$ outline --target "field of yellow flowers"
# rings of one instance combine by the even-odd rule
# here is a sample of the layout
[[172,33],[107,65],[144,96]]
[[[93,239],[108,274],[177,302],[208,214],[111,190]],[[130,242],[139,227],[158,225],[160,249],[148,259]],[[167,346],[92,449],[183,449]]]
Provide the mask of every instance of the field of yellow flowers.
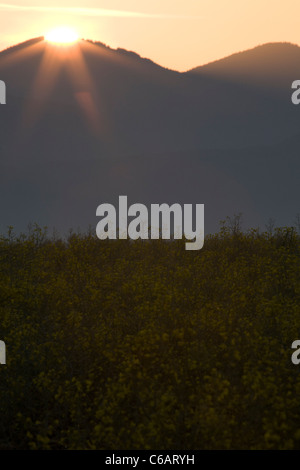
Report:
[[48,237],[37,227],[28,234],[16,237],[11,231],[0,239],[0,339],[5,341],[7,349],[7,365],[0,365],[0,449],[179,449],[300,449],[300,367],[291,362],[291,343],[300,337],[300,237],[293,228],[278,229],[272,234],[253,231],[233,233],[225,227],[217,234],[206,237],[203,250],[187,252],[182,241],[100,241],[92,234],[72,234],[66,239]]

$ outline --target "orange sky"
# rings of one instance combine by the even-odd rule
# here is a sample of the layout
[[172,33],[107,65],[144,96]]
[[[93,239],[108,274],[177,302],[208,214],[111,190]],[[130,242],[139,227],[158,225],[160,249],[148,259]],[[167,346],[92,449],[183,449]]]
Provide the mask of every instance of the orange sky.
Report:
[[73,27],[78,31],[80,37],[102,41],[112,47],[120,47],[133,50],[143,56],[151,59],[163,66],[182,71],[248,48],[267,42],[286,41],[300,44],[299,20],[300,16],[300,0],[205,0],[119,0],[70,0],[66,1],[26,0],[16,0],[0,2],[0,50],[33,37],[44,35],[48,30],[62,25]]

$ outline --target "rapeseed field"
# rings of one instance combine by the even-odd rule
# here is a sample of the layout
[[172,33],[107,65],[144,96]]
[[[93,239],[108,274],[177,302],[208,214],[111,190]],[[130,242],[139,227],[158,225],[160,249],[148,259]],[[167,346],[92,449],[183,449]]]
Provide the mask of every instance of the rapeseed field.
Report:
[[37,226],[26,235],[14,236],[12,229],[0,239],[0,339],[6,342],[8,364],[0,366],[0,449],[186,449],[300,449],[300,367],[291,362],[291,343],[300,337],[300,249],[299,236],[294,228],[280,228],[271,233],[254,230],[243,233],[224,226],[218,234],[207,236],[202,250],[187,252],[182,241],[156,241],[98,240],[94,234],[70,234],[67,239],[47,235]]

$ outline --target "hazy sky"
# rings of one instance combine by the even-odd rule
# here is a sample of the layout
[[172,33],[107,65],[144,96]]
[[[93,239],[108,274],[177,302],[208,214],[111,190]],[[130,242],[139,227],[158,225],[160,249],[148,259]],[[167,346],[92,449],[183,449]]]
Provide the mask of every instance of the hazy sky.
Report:
[[102,41],[112,47],[120,47],[136,51],[142,56],[150,58],[160,64],[173,69],[184,70],[266,42],[286,41],[300,44],[299,20],[300,16],[300,0],[138,0],[69,0],[65,1],[55,0],[16,0],[0,3],[0,50],[25,40],[43,35],[50,29],[61,25],[73,27],[78,31],[80,37]]

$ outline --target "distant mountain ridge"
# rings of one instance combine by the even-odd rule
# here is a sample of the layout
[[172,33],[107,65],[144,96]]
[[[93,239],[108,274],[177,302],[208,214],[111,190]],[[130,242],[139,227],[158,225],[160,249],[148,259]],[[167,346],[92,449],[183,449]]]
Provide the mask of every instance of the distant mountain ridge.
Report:
[[289,84],[299,76],[300,46],[289,43],[268,43],[243,52],[236,53],[224,58],[190,70],[189,73],[205,76],[212,75],[228,79],[241,80],[247,83],[255,83],[262,86],[275,87],[283,86],[288,81]]
[[41,37],[37,37],[23,42],[9,47],[4,49],[1,51],[0,52],[0,56],[1,54],[3,55],[9,53],[16,52],[17,50],[21,50],[25,48],[35,44],[44,40],[44,38],[42,35]]
[[230,55],[190,69],[189,72],[197,72],[204,68],[223,65],[231,66],[240,62],[245,63],[247,60],[248,66],[251,61],[256,63],[256,66],[264,64],[266,59],[275,60],[278,65],[279,60],[285,60],[289,61],[299,56],[300,52],[300,48],[297,44],[293,44],[288,42],[273,42],[262,44],[250,49],[237,52]]
[[64,54],[40,37],[0,52],[0,78],[7,83],[7,105],[0,107],[0,205],[3,227],[9,224],[24,227],[30,220],[63,229],[94,224],[96,206],[104,201],[117,200],[118,195],[127,194],[132,202],[196,202],[206,204],[207,231],[216,230],[219,220],[236,212],[243,212],[250,225],[261,224],[272,216],[281,224],[288,224],[299,211],[299,186],[295,179],[300,170],[299,161],[295,157],[300,149],[299,135],[300,109],[291,104],[291,82],[300,78],[300,47],[283,43],[267,44],[182,73],[163,68],[131,51],[110,48],[102,43],[84,40]]
[[[292,61],[295,63],[299,59],[300,53],[300,46],[289,42],[270,42],[245,50],[233,53],[229,55],[192,68],[184,72],[177,72],[182,74],[189,73],[200,73],[204,71],[219,71],[224,67],[232,68],[236,65],[241,67],[247,63],[248,67],[251,62],[258,66],[266,66],[265,60],[268,58],[278,64],[285,60],[286,65],[291,65]],[[161,65],[157,64],[149,58],[143,57],[138,53],[119,47],[115,49],[103,42],[87,39],[83,39],[83,41],[105,48],[110,51],[120,53],[152,64],[163,69],[168,70],[177,71],[174,69],[170,69]],[[44,41],[44,37],[40,36],[6,48],[0,51],[0,55],[4,53],[12,52],[40,42]],[[278,59],[279,55],[280,61]]]

